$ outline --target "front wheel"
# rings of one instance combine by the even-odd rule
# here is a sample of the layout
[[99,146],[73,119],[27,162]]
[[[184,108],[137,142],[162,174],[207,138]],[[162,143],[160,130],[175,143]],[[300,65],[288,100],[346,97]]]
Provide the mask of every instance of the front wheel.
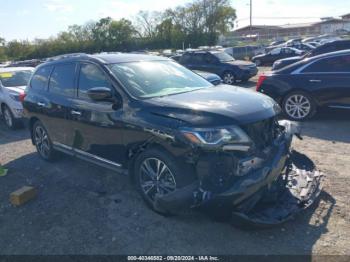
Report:
[[290,119],[296,121],[302,121],[312,117],[315,113],[316,112],[316,108],[315,104],[312,99],[309,95],[305,93],[300,91],[301,92],[295,92],[288,94],[285,98],[283,102],[283,110],[286,116]]
[[226,84],[231,85],[235,83],[236,82],[235,75],[231,72],[225,72],[223,76],[223,82]]
[[135,161],[135,181],[137,188],[147,205],[156,212],[163,214],[169,214],[169,212],[164,210],[160,210],[155,206],[156,200],[156,196],[161,197],[171,193],[178,189],[190,184],[193,180],[191,182],[191,176],[186,174],[184,171],[172,156],[164,151],[156,148],[154,149],[150,149],[143,152],[139,155]]

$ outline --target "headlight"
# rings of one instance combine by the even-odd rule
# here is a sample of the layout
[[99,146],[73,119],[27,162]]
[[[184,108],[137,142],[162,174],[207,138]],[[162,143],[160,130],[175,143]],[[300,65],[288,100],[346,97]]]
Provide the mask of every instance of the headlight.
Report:
[[246,134],[242,129],[237,126],[229,126],[231,127],[215,128],[207,128],[185,129],[180,130],[186,138],[190,141],[196,144],[206,146],[217,146],[225,144],[247,144],[251,142],[250,138]]

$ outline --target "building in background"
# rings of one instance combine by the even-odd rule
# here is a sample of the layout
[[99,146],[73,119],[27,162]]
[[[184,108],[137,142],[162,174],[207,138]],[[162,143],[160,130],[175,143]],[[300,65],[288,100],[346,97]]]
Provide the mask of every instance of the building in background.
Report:
[[350,13],[342,16],[340,18],[328,17],[321,18],[319,22],[302,23],[281,25],[277,26],[271,25],[259,25],[247,26],[236,29],[227,36],[220,38],[221,44],[225,45],[225,42],[232,42],[232,40],[265,40],[291,38],[303,36],[312,36],[328,34],[337,35],[350,33]]

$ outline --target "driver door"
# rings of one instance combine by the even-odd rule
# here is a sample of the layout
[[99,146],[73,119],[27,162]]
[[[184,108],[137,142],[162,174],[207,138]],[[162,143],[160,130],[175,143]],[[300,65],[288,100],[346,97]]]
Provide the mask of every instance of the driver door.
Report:
[[70,145],[78,153],[91,158],[100,158],[117,163],[121,163],[124,155],[123,138],[122,136],[123,132],[121,119],[122,107],[115,108],[115,103],[111,101],[93,101],[88,95],[87,91],[92,88],[97,87],[106,87],[112,90],[113,95],[118,96],[108,76],[99,65],[91,63],[81,63],[79,67],[77,96],[72,105],[70,117],[70,121],[73,128],[73,133],[71,136]]

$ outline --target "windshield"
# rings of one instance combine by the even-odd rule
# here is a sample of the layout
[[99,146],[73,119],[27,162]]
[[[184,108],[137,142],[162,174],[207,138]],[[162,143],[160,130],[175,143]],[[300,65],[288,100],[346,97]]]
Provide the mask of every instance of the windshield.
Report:
[[113,73],[123,84],[131,95],[137,98],[146,98],[157,97],[187,92],[199,89],[211,87],[213,85],[200,76],[178,64],[170,61],[145,61],[141,62],[132,62],[115,64],[109,65],[109,67]]
[[218,52],[214,53],[211,53],[216,57],[222,62],[227,62],[234,61],[234,58],[230,55],[225,52]]
[[24,71],[14,71],[4,72],[0,72],[0,78],[1,82],[4,87],[10,87],[25,86],[27,85],[33,71],[27,70]]

